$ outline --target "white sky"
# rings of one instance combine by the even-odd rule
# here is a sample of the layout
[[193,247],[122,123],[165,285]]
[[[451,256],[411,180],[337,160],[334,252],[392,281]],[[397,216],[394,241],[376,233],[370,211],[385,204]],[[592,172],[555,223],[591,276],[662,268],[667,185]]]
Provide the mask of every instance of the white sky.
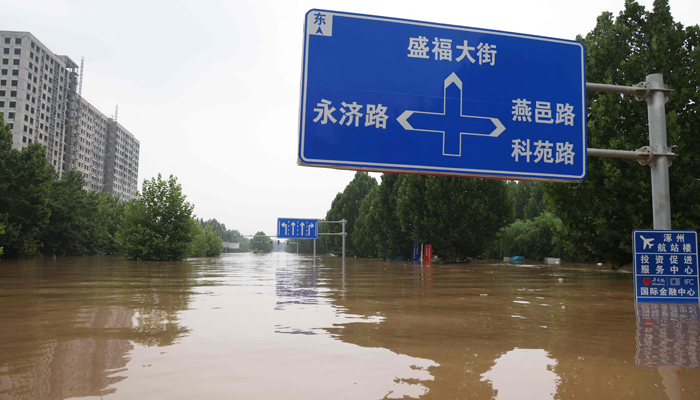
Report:
[[[79,64],[81,55],[85,57],[83,96],[109,117],[119,104],[119,120],[141,143],[139,183],[160,173],[177,176],[198,217],[214,218],[246,235],[261,230],[274,235],[277,217],[323,218],[336,194],[351,180],[354,172],[296,166],[299,96],[304,15],[310,9],[315,8],[385,16],[570,39],[591,31],[603,10],[617,15],[624,6],[624,0],[603,0],[571,1],[561,0],[417,1],[413,0],[299,1],[292,0],[212,1],[160,1],[0,0],[3,30],[30,31],[56,54],[66,54]],[[700,24],[700,3],[696,0],[670,0],[675,20],[687,25]],[[642,0],[638,2],[650,8],[653,0]]]

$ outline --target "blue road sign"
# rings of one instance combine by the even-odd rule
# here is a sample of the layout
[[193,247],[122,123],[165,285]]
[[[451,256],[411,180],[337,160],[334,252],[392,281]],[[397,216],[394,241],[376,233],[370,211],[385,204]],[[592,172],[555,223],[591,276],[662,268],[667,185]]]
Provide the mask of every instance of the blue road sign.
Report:
[[586,174],[585,48],[580,42],[496,31],[331,11],[311,10],[306,15],[303,60],[298,161],[300,165],[343,169],[556,181],[582,181]]
[[633,234],[635,297],[636,301],[673,302],[685,302],[689,301],[698,302],[700,289],[698,285],[698,250],[697,231],[687,230],[635,230]]
[[318,219],[312,219],[282,218],[278,218],[277,229],[277,238],[284,238],[309,239],[318,239]]
[[412,242],[411,261],[420,261],[421,245],[422,244],[417,242],[413,241]]

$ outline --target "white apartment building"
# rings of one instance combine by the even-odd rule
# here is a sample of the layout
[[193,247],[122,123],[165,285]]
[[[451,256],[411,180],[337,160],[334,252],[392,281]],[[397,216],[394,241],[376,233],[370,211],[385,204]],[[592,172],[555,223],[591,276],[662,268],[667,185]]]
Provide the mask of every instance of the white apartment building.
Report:
[[78,170],[84,173],[85,189],[101,191],[127,200],[135,197],[138,181],[139,143],[132,134],[115,121],[107,117],[84,99],[80,98],[77,93],[78,65],[68,57],[54,54],[29,32],[0,31],[0,111],[11,128],[13,141],[12,148],[20,150],[32,143],[40,143],[46,147],[48,162],[53,165],[60,178],[66,170]]

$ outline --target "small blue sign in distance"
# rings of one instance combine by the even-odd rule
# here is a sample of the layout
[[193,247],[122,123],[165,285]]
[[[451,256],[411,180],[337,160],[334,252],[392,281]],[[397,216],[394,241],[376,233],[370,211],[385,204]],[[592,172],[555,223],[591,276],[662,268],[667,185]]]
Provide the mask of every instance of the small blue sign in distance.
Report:
[[587,157],[586,130],[585,50],[581,42],[473,28],[332,11],[312,10],[306,14],[303,57],[298,159],[300,165],[343,169],[530,180],[578,182],[585,178]]
[[318,219],[312,219],[284,218],[278,218],[277,229],[277,237],[287,239],[293,238],[298,239],[318,239]]
[[419,242],[412,241],[411,261],[420,261],[421,245]]
[[698,302],[699,298],[698,250],[697,231],[691,230],[634,230],[633,234],[635,297],[635,301],[672,302]]

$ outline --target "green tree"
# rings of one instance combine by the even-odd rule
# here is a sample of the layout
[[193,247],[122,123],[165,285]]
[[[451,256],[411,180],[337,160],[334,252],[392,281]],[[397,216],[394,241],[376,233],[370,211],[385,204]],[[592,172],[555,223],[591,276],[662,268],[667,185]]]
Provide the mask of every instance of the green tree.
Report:
[[353,241],[360,256],[377,256],[385,258],[399,256],[410,257],[411,247],[411,238],[409,233],[402,225],[397,212],[397,203],[398,193],[404,175],[386,173],[381,176],[381,184],[375,188],[363,199],[353,235]]
[[11,148],[12,140],[9,126],[5,124],[0,112],[0,224],[5,225],[5,233],[0,236],[0,247],[4,247],[5,257],[10,258],[41,256],[41,243],[40,239],[42,232],[49,222],[50,212],[47,206],[51,184],[55,177],[53,167],[49,165],[46,159],[45,148],[39,144],[31,144],[20,151]]
[[562,222],[550,213],[546,212],[534,218],[526,220],[517,220],[499,231],[493,246],[488,253],[488,258],[499,258],[519,255],[532,260],[541,260],[545,257],[569,258],[559,238],[562,227]]
[[121,223],[121,219],[124,215],[127,202],[120,201],[118,197],[109,195],[101,192],[89,191],[88,195],[97,205],[97,213],[94,222],[99,228],[100,233],[98,247],[101,253],[106,254],[117,254],[119,251],[116,240],[116,234]]
[[353,242],[356,255],[363,257],[377,257],[379,254],[379,231],[381,227],[378,222],[379,220],[379,200],[378,196],[380,185],[371,189],[369,193],[364,197],[360,203],[359,211],[352,237]]
[[513,203],[507,192],[506,183],[502,181],[480,179],[414,175],[404,177],[398,192],[397,212],[402,224],[414,240],[435,246],[434,253],[444,260],[451,261],[460,261],[470,257],[478,257],[484,254],[499,230],[513,220]]
[[171,175],[165,182],[159,173],[157,177],[150,180],[144,180],[141,193],[137,193],[137,197],[126,206],[125,213],[120,227],[116,235],[116,240],[124,255],[128,258],[136,260],[182,260],[188,256],[194,236],[197,232],[197,225],[192,218],[193,206],[185,200],[186,196],[182,194],[182,189],[176,178]]
[[[608,11],[599,17],[595,29],[584,37],[579,37],[587,49],[586,69],[588,82],[629,85],[644,81],[649,74],[662,72],[666,84],[675,91],[666,105],[668,144],[678,156],[670,169],[671,209],[674,229],[693,229],[700,225],[700,205],[697,201],[697,194],[700,190],[700,94],[700,28],[696,25],[685,28],[673,20],[667,0],[655,0],[653,10],[647,11],[635,1],[627,0],[624,9],[616,19]],[[576,259],[583,261],[607,261],[618,266],[632,262],[631,230],[652,228],[650,169],[629,160],[588,158],[588,176],[580,185],[546,184],[546,193],[552,201],[552,212],[564,222],[564,238],[568,249]],[[628,96],[589,92],[587,96],[588,145],[593,148],[633,150],[649,144],[647,104]]]
[[223,251],[223,244],[221,238],[215,233],[214,228],[210,225],[197,224],[198,232],[193,241],[192,248],[192,256],[197,257],[208,257],[219,256]]
[[[339,221],[343,219],[347,220],[346,227],[346,254],[351,255],[355,254],[352,238],[356,220],[359,214],[360,204],[363,198],[369,193],[371,189],[377,186],[376,180],[365,172],[357,172],[352,180],[346,187],[342,193],[338,193],[331,205],[330,209],[326,215],[325,221]],[[331,252],[336,254],[340,254],[342,250],[341,236],[322,236],[321,240],[326,248]],[[340,224],[321,224],[321,232],[341,232],[342,228]]]
[[258,252],[267,253],[272,252],[273,246],[271,238],[262,231],[260,231],[255,234],[255,237],[251,240],[250,247],[254,252]]
[[515,213],[515,219],[525,220],[535,218],[547,210],[547,205],[544,198],[545,189],[543,183],[534,181],[509,181],[508,186],[509,192],[514,201]]
[[49,223],[42,232],[41,240],[44,246],[43,251],[44,255],[73,256],[82,256],[96,254],[100,252],[106,233],[103,227],[97,223],[98,206],[97,197],[93,195],[91,196],[83,188],[85,182],[81,171],[70,170],[63,174],[62,179],[53,181],[49,193],[49,201],[47,206],[50,211]]

